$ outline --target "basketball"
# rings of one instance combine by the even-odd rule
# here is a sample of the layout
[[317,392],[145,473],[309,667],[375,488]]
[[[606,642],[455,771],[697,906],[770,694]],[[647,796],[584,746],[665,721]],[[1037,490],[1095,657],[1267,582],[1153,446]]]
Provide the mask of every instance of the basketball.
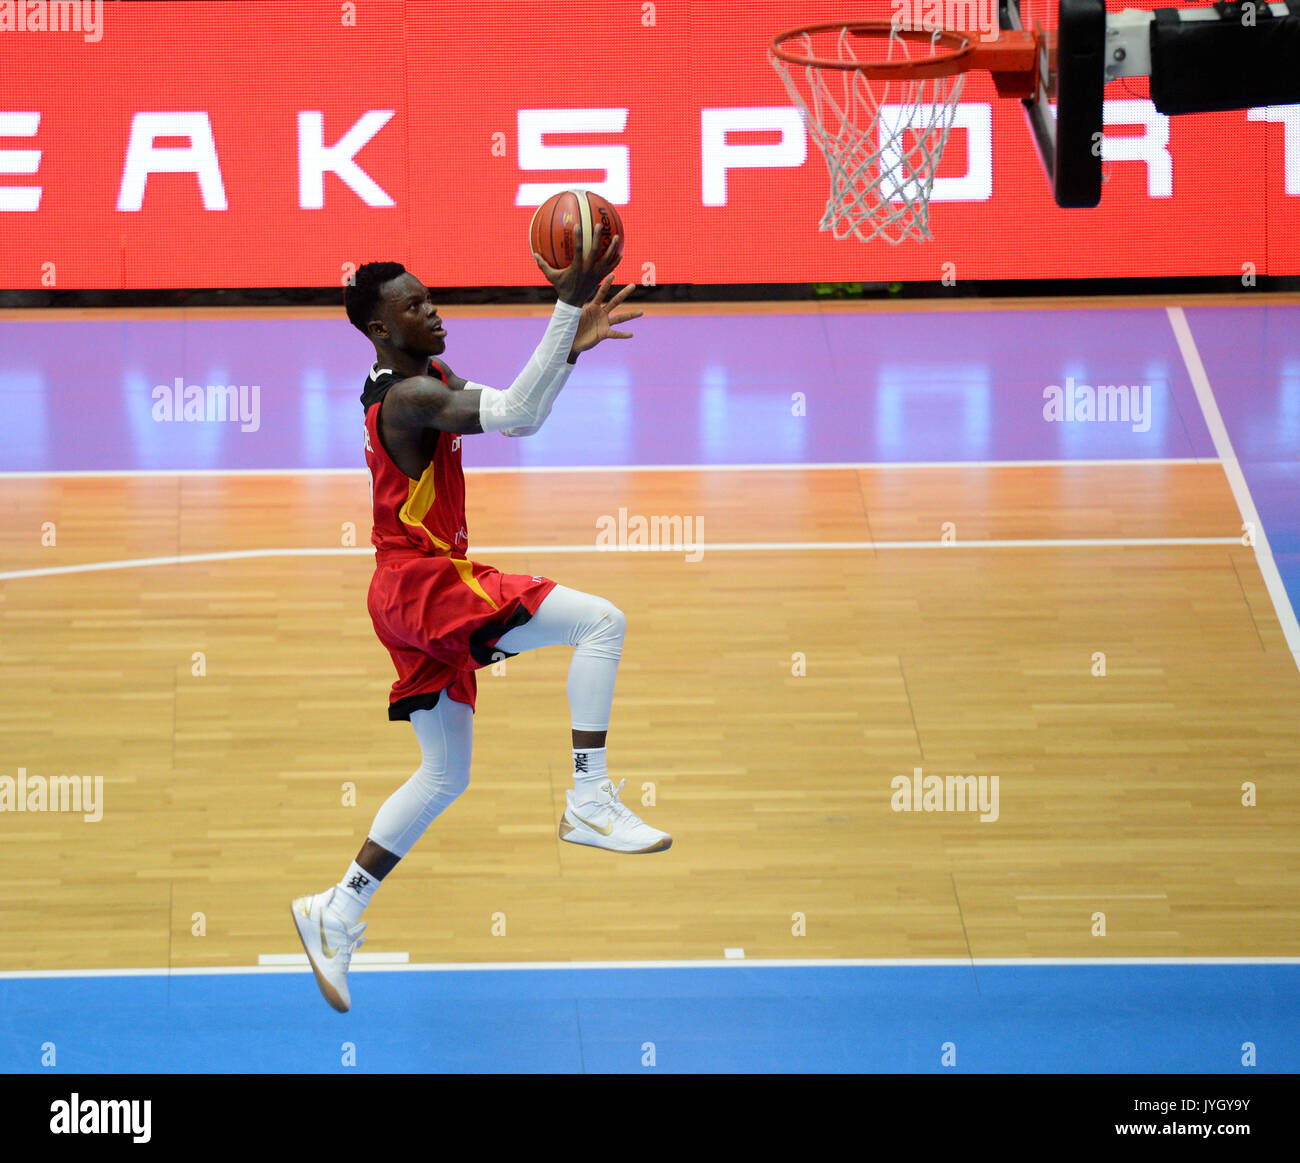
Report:
[[618,235],[620,252],[625,241],[621,218],[613,205],[599,195],[585,190],[569,190],[555,194],[538,207],[531,222],[529,236],[532,249],[550,266],[557,269],[567,268],[574,259],[574,228],[581,227],[584,253],[590,250],[595,229],[601,225],[603,229],[597,259],[603,258],[614,236]]

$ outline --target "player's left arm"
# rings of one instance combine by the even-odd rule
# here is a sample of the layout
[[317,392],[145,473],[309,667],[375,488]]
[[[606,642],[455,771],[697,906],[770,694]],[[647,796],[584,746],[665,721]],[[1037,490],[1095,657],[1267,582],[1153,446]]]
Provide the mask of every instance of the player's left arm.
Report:
[[643,315],[642,311],[621,306],[635,288],[631,283],[607,301],[607,297],[613,281],[612,272],[602,282],[596,294],[584,307],[566,362],[566,367],[548,384],[540,417],[535,425],[505,430],[504,434],[513,437],[523,437],[535,434],[549,416],[554,400],[567,381],[569,372],[576,363],[579,354],[592,348],[606,339],[627,339],[633,337],[631,333],[614,329]]
[[[579,354],[610,338],[626,339],[634,336],[616,328],[643,315],[640,310],[624,307],[623,303],[636,287],[630,284],[611,298],[607,297],[614,281],[612,269],[621,256],[620,240],[615,237],[607,254],[597,265],[594,260],[595,246],[591,256],[583,255],[579,244],[574,266],[580,264],[589,277],[593,266],[599,282],[595,293],[583,305],[565,362],[557,366],[537,385],[541,393],[534,422],[526,426],[516,426],[502,430],[505,435],[515,437],[531,435],[538,431],[549,415],[553,401],[565,384]],[[454,392],[484,387],[458,375],[442,360],[433,357],[432,361],[442,374],[449,390]],[[552,269],[535,253],[535,259],[548,278],[558,288],[574,281],[578,277],[573,271]],[[575,298],[582,294],[580,286]],[[600,267],[606,272],[602,279]]]

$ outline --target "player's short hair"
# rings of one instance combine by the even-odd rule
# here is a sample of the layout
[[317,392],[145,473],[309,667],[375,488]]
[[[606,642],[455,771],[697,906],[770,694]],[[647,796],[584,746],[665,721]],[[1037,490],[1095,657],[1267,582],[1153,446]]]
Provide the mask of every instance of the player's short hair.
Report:
[[360,266],[344,291],[344,302],[349,321],[369,338],[368,324],[374,317],[382,285],[408,272],[402,264],[394,262],[371,262]]

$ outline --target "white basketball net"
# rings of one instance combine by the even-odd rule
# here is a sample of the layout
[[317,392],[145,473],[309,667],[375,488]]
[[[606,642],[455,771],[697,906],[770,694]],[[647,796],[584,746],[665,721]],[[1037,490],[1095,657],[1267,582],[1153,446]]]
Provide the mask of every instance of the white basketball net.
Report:
[[[880,236],[895,245],[908,238],[930,240],[928,208],[935,174],[954,119],[965,77],[964,72],[938,78],[882,80],[867,77],[860,71],[794,65],[769,52],[769,58],[797,106],[803,111],[807,127],[825,157],[830,177],[830,194],[818,229],[832,232],[836,240],[854,236],[865,242]],[[910,59],[913,51],[924,58],[934,55],[936,36],[926,48],[889,32],[888,59]],[[838,61],[857,61],[847,26],[838,36]],[[811,38],[806,34],[788,43],[813,57]],[[808,84],[807,96],[792,74],[802,69]]]

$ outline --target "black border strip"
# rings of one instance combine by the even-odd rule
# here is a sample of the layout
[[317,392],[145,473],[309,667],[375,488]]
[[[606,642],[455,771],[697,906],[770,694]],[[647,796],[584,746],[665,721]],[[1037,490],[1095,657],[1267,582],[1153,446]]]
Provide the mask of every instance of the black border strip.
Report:
[[[1280,276],[1256,275],[1254,287],[1243,286],[1241,275],[1229,275],[989,280],[962,280],[951,286],[938,281],[843,281],[816,283],[668,284],[638,288],[633,297],[638,303],[796,301],[834,299],[930,299],[939,300],[1020,297],[1179,295],[1240,293],[1245,299],[1259,291],[1300,292],[1300,274]],[[0,308],[43,309],[325,306],[338,308],[339,318],[345,320],[341,289],[335,287],[116,290],[0,290]],[[555,301],[550,287],[434,287],[440,305],[549,305]]]

